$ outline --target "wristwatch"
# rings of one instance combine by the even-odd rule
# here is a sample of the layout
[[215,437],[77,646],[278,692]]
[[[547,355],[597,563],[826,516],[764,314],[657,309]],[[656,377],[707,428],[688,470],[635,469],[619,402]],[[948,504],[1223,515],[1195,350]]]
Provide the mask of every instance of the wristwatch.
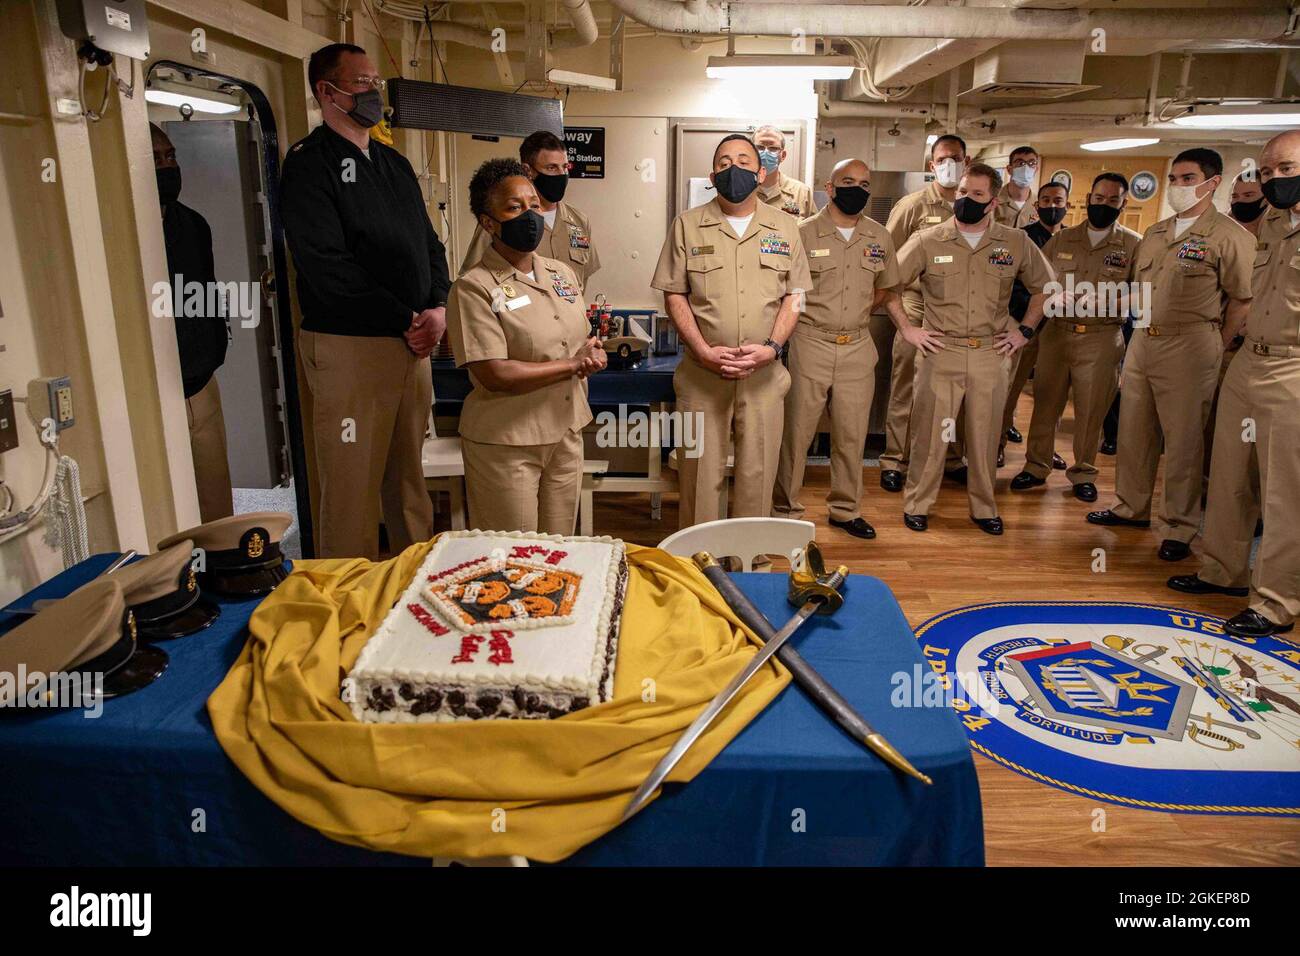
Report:
[[775,354],[776,359],[779,360],[782,355],[783,347],[773,339],[769,337],[760,344],[772,348]]
[[1030,340],[1034,337],[1035,333],[1034,329],[1024,324],[1019,324],[1018,329],[1025,339]]

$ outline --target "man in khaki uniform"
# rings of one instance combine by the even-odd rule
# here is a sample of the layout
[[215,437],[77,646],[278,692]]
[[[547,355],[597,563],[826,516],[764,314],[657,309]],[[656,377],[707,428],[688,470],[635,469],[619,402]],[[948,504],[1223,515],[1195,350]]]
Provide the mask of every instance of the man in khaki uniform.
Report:
[[1034,398],[1025,469],[1011,480],[1012,491],[1044,485],[1053,465],[1056,428],[1071,392],[1074,404],[1073,465],[1066,471],[1076,498],[1086,502],[1096,501],[1097,456],[1104,418],[1116,393],[1125,346],[1122,330],[1129,306],[1127,290],[1133,277],[1139,236],[1116,221],[1126,202],[1129,182],[1121,174],[1106,172],[1094,179],[1088,199],[1088,220],[1054,235],[1044,247],[1044,255],[1057,277],[1047,302],[1048,321],[1038,339],[1040,343],[1035,375]]
[[1204,431],[1226,340],[1234,335],[1249,307],[1255,238],[1212,206],[1213,194],[1222,177],[1222,158],[1214,150],[1195,148],[1179,153],[1172,164],[1167,198],[1176,215],[1149,228],[1136,251],[1135,279],[1144,298],[1123,369],[1115,504],[1108,510],[1088,513],[1087,521],[1099,525],[1149,527],[1153,492],[1163,439],[1165,458],[1163,518],[1166,526],[1158,557],[1169,562],[1186,558],[1200,526]]
[[[590,278],[601,266],[587,216],[571,204],[563,201],[568,181],[568,155],[563,142],[552,133],[543,130],[531,133],[519,147],[520,160],[528,171],[541,202],[541,212],[546,224],[542,240],[536,251],[540,256],[566,263],[577,278],[584,291]],[[463,275],[479,262],[491,244],[492,237],[477,226],[459,273]]]
[[807,218],[817,212],[811,189],[808,185],[781,172],[780,165],[788,155],[783,132],[772,126],[762,126],[755,132],[754,141],[759,149],[761,163],[767,175],[758,192],[762,201],[778,208],[797,219]]
[[[1248,608],[1226,621],[1225,630],[1237,636],[1251,638],[1292,631],[1300,609],[1300,526],[1293,511],[1300,496],[1300,130],[1275,136],[1264,148],[1259,167],[1264,195],[1272,207],[1260,228],[1255,259],[1252,303],[1245,325],[1245,341],[1223,380],[1206,512],[1203,563],[1198,574],[1172,577],[1167,584],[1179,592],[1251,595]],[[1252,576],[1248,564],[1257,520],[1262,514],[1265,524]]]
[[819,214],[799,224],[814,284],[790,341],[789,368],[792,383],[785,402],[785,426],[776,483],[774,514],[781,517],[801,518],[805,510],[799,500],[808,449],[823,411],[829,410],[831,426],[831,491],[827,498],[830,524],[860,538],[875,538],[875,531],[860,514],[863,474],[863,455],[874,388],[874,372],[877,354],[868,326],[872,310],[884,303],[900,335],[927,339],[928,333],[909,324],[899,299],[900,285],[894,244],[884,227],[861,213],[867,204],[870,170],[862,160],[846,159],[835,165],[826,188],[831,201]]
[[[954,135],[942,135],[932,144],[927,165],[936,178],[923,189],[903,197],[892,208],[886,227],[896,248],[900,249],[914,233],[947,221],[952,215],[952,206],[961,177],[968,164],[966,145],[962,139]],[[903,337],[895,335],[892,346],[890,389],[887,413],[885,447],[880,459],[882,489],[892,492],[902,492],[908,465],[910,420],[916,364],[916,348]],[[912,283],[903,291],[902,304],[911,325],[920,328],[924,314],[920,286]],[[949,454],[948,467],[951,472],[961,468],[961,453],[957,451]]]
[[1040,162],[1039,153],[1031,146],[1025,145],[1015,148],[1010,155],[1006,169],[1007,179],[998,196],[998,206],[994,217],[998,223],[1014,228],[1023,228],[1037,219],[1037,211],[1032,201],[1034,184]]
[[[1004,532],[993,495],[1000,420],[1017,352],[1030,340],[1042,319],[1043,290],[1053,274],[1027,233],[994,222],[999,173],[985,164],[973,164],[962,179],[952,221],[915,233],[900,252],[900,277],[905,284],[920,280],[924,301],[924,327],[942,340],[935,352],[923,350],[918,360],[911,425],[911,463],[904,495],[904,522],[911,530],[924,531],[941,482],[946,447],[956,427],[959,410],[965,406],[964,430],[969,472],[968,488],[972,521],[990,535]],[[1013,283],[1018,277],[1031,296],[1022,325],[1015,326],[1007,310]]]
[[770,513],[783,425],[783,401],[791,380],[778,355],[795,327],[797,301],[813,285],[796,220],[756,198],[755,191],[765,177],[754,142],[735,133],[721,140],[714,157],[713,181],[718,195],[713,201],[677,215],[663,247],[651,285],[665,293],[665,308],[687,350],[673,378],[679,412],[698,416],[700,445],[679,451],[680,526],[721,518],[718,507],[730,447],[734,439],[734,487],[731,516],[765,516]]

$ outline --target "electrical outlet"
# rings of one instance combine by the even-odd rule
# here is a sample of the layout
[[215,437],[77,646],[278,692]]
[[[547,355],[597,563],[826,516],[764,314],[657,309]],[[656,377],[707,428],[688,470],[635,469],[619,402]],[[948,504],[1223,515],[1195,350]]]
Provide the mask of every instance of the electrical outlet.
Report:
[[17,424],[14,411],[14,403],[11,389],[0,390],[0,454],[18,447],[18,439]]
[[40,429],[47,418],[54,422],[56,433],[75,424],[72,393],[72,384],[69,377],[59,377],[33,379],[28,384],[28,413],[36,427]]

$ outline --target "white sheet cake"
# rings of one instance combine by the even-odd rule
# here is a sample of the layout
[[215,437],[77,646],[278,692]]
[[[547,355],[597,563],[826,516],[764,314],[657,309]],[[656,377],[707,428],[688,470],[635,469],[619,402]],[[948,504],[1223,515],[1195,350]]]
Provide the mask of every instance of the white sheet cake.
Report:
[[621,613],[628,572],[622,541],[607,537],[564,537],[555,535],[463,531],[443,533],[376,633],[367,642],[343,689],[355,716],[362,721],[383,722],[557,717],[609,699],[613,685]]

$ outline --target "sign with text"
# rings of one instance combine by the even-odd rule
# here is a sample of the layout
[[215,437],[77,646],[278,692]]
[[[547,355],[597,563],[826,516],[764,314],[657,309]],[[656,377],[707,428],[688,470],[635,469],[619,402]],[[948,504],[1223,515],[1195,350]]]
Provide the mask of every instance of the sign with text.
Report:
[[570,165],[569,176],[574,179],[594,178],[603,179],[605,175],[605,127],[564,127],[564,138]]

